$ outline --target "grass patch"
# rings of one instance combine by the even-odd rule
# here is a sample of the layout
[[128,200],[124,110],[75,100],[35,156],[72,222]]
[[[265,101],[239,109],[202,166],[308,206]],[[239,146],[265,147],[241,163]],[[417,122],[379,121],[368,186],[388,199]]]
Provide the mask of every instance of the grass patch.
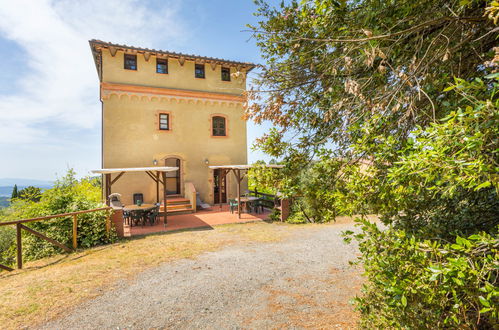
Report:
[[98,296],[105,290],[111,289],[119,282],[129,280],[142,271],[165,262],[187,258],[193,258],[205,252],[214,251],[235,243],[258,242],[271,242],[278,241],[288,236],[291,230],[299,227],[286,224],[258,222],[254,223],[216,226],[214,230],[177,232],[172,234],[165,233],[126,240],[113,244],[94,248],[67,255],[61,255],[27,263],[24,270],[0,273],[0,323],[3,329],[19,328],[37,325],[59,316],[64,312],[86,300]]

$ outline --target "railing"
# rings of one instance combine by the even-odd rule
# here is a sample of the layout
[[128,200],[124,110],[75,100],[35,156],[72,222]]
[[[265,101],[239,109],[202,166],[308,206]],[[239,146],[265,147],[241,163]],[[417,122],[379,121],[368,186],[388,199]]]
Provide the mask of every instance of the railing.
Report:
[[[4,222],[0,222],[0,226],[16,225],[17,264],[17,268],[21,270],[23,265],[22,256],[22,229],[34,235],[51,243],[67,252],[71,252],[77,249],[77,227],[78,221],[77,217],[79,214],[83,214],[107,210],[111,210],[111,207],[104,207],[95,209],[72,212],[41,217]],[[48,237],[41,233],[36,231],[22,224],[24,223],[35,222],[49,219],[65,217],[68,217],[73,216],[72,241],[72,249],[57,241]],[[106,232],[109,234],[111,227],[110,215],[106,220]],[[11,271],[14,270],[7,266],[0,264],[0,269]]]
[[196,212],[197,205],[196,207],[196,205],[197,201],[196,190],[192,182],[185,182],[184,191],[185,196],[184,197],[189,200],[194,212]]
[[259,192],[255,189],[255,191],[249,190],[250,194],[252,194],[256,197],[262,197],[261,199],[266,207],[278,209],[280,211],[281,215],[280,214],[281,221],[285,221],[289,217],[290,213],[291,204],[292,200],[288,198],[285,198],[270,194],[263,193]]
[[249,190],[250,194],[256,197],[261,197],[261,199],[265,205],[265,206],[269,208],[273,208],[280,204],[280,198],[275,195],[259,192],[255,189],[256,190]]

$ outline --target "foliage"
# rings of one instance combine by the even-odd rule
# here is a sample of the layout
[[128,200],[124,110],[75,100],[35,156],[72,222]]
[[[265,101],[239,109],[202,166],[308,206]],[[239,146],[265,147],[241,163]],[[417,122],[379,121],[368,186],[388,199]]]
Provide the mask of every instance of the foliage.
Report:
[[[252,92],[253,104],[246,115],[255,121],[270,120],[276,127],[258,142],[260,149],[275,157],[283,157],[287,169],[283,171],[282,190],[288,195],[302,196],[300,210],[308,219],[333,220],[336,214],[375,211],[387,222],[395,222],[412,230],[426,229],[431,235],[466,233],[494,227],[498,205],[497,194],[497,141],[497,65],[499,56],[483,64],[484,57],[493,56],[496,38],[493,21],[483,17],[484,11],[495,18],[495,5],[487,6],[487,1],[463,1],[454,3],[399,1],[339,1],[317,0],[283,3],[275,9],[260,0],[257,15],[263,19],[252,29],[267,62],[257,83],[260,88]],[[461,76],[450,88],[452,74]],[[488,77],[472,79],[476,75]]]
[[[282,157],[286,166],[283,172],[285,191],[290,195],[306,191],[304,204],[314,211],[319,205],[332,210],[330,215],[321,211],[315,217],[333,218],[335,214],[354,211],[386,211],[391,205],[384,203],[393,197],[393,187],[386,177],[388,170],[399,163],[416,130],[423,130],[449,116],[466,102],[473,108],[475,100],[486,100],[483,89],[469,100],[459,92],[444,92],[453,76],[461,76],[460,85],[475,76],[493,72],[497,62],[493,61],[484,64],[483,59],[492,56],[496,38],[494,22],[483,17],[487,1],[370,1],[351,1],[316,0],[283,2],[279,8],[274,8],[261,1],[255,1],[260,6],[256,14],[262,20],[251,28],[267,62],[250,96],[253,101],[246,115],[257,123],[268,119],[275,127],[257,142],[258,147],[273,157]],[[355,168],[370,162],[372,180],[368,180],[358,170],[347,178],[345,174]],[[305,172],[311,170],[313,179],[307,180]],[[326,192],[324,187],[334,187],[335,192]],[[386,219],[400,211],[392,209]],[[419,204],[423,205],[429,198],[424,198]],[[356,199],[352,191],[359,192]],[[335,202],[345,197],[345,202]],[[325,175],[313,175],[318,171]],[[342,210],[346,206],[356,206]]]
[[[333,142],[347,156],[349,146],[365,135],[373,136],[382,134],[404,139],[417,124],[424,126],[447,115],[445,103],[453,100],[441,93],[453,75],[466,79],[476,75],[477,64],[481,63],[481,57],[497,45],[493,22],[483,17],[487,1],[420,1],[402,0],[396,1],[362,0],[351,1],[319,0],[283,2],[278,9],[258,0],[259,9],[255,15],[262,20],[251,28],[266,61],[260,77],[255,82],[257,87],[249,94],[254,101],[248,109],[247,116],[257,122],[269,119],[277,128],[262,139],[263,143],[269,138],[273,143],[263,144],[263,150],[274,156],[291,156],[298,151],[310,155],[321,149],[326,142]],[[285,140],[286,132],[295,136],[290,146]],[[370,126],[370,131],[361,130],[367,122]]]
[[454,243],[425,239],[420,239],[408,234],[404,231],[392,229],[381,230],[374,224],[364,221],[360,221],[363,233],[355,235],[360,244],[362,255],[360,259],[365,267],[368,281],[363,285],[363,296],[355,299],[362,316],[362,327],[367,328],[412,328],[416,329],[429,328],[492,328],[499,323],[499,291],[498,287],[499,245],[498,227],[493,235],[478,233],[465,238],[457,236]]
[[358,199],[357,196],[362,194],[366,195],[370,192],[366,188],[371,177],[371,171],[368,163],[349,163],[345,160],[330,156],[331,152],[323,150],[317,160],[308,165],[300,174],[295,182],[295,198],[293,198],[293,213],[301,213],[296,218],[301,218],[309,222],[325,222],[334,221],[335,217],[341,215],[362,213],[363,214],[369,213],[367,206],[363,199]]
[[10,265],[14,263],[15,259],[15,247],[13,243],[15,239],[16,235],[15,229],[12,227],[2,226],[0,229],[0,264],[6,265]]
[[280,221],[281,219],[281,213],[279,209],[275,208],[273,208],[271,214],[267,217],[272,221]]
[[378,166],[372,177],[377,189],[376,193],[364,196],[382,217],[385,223],[395,223],[398,227],[427,236],[447,238],[460,234],[471,234],[478,231],[493,229],[499,222],[498,176],[499,120],[498,78],[489,76],[488,80],[476,79],[470,82],[459,80],[447,89],[461,96],[458,106],[449,113],[447,117],[424,128],[420,127],[413,131],[404,148],[397,150],[398,141],[391,137],[378,136],[376,144],[365,142],[354,147],[360,151],[370,148],[379,163],[389,164],[389,159],[397,159],[389,166]]
[[[276,127],[258,141],[259,148],[271,156],[282,158],[287,170],[283,171],[284,192],[301,196],[301,203],[294,207],[293,222],[306,216],[315,221],[327,221],[342,213],[377,213],[389,228],[385,235],[364,226],[362,249],[368,281],[365,294],[357,300],[365,325],[370,327],[419,328],[429,324],[445,327],[487,327],[497,315],[497,310],[480,310],[485,300],[492,306],[489,295],[477,292],[489,280],[495,291],[495,278],[473,273],[477,268],[497,275],[497,226],[499,222],[498,176],[499,124],[499,49],[497,43],[498,6],[496,1],[473,0],[457,1],[302,0],[284,2],[276,9],[259,0],[257,15],[261,21],[251,28],[267,62],[249,95],[253,102],[245,115],[256,122],[269,121]],[[445,270],[448,277],[432,278],[427,268],[433,265]],[[466,246],[463,251],[444,244],[443,240]],[[395,299],[412,308],[405,309],[394,303]],[[466,275],[466,281],[460,277],[458,268]]]
[[[31,199],[16,198],[2,216],[1,221],[14,220],[66,213],[104,207],[101,201],[101,189],[98,181],[92,178],[76,179],[74,171],[70,170],[65,176],[57,180],[53,188],[46,190],[42,193],[38,202]],[[85,248],[111,242],[116,239],[115,234],[107,235],[105,223],[109,214],[108,210],[78,215],[78,247]],[[26,225],[37,231],[68,246],[72,245],[72,217],[66,217],[30,223]],[[27,233],[23,233],[23,256],[28,260],[32,260],[62,252],[50,243]],[[13,249],[2,250],[5,259],[12,259]]]
[[42,191],[41,188],[36,187],[32,186],[28,186],[28,187],[21,189],[18,193],[18,198],[31,200],[32,201],[37,202],[40,200]]
[[11,199],[17,198],[19,196],[18,192],[18,188],[16,184],[15,184],[13,188],[12,195],[11,194]]
[[254,166],[248,170],[248,189],[253,191],[257,190],[262,193],[272,194],[275,195],[279,190],[280,192],[282,177],[280,171],[275,169],[266,167],[266,163],[263,161],[258,161],[253,164]]

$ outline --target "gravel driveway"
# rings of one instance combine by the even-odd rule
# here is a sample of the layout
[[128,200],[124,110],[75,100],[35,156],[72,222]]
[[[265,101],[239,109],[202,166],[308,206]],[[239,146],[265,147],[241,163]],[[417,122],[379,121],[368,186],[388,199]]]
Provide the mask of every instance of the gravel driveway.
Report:
[[79,306],[63,318],[44,325],[45,329],[111,329],[173,328],[184,329],[203,328],[207,329],[272,328],[355,328],[356,316],[348,301],[359,292],[361,281],[360,270],[349,265],[348,260],[354,260],[358,252],[356,246],[344,244],[341,235],[342,230],[353,229],[353,224],[336,224],[324,226],[303,227],[294,231],[291,236],[280,242],[264,243],[236,244],[215,252],[206,253],[193,260],[183,260],[167,263],[139,274],[133,281],[119,284],[117,288]]

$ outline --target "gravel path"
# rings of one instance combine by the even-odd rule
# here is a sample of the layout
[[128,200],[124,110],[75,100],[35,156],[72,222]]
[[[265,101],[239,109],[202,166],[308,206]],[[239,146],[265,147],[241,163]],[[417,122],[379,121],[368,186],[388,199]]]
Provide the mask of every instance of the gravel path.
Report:
[[133,281],[119,285],[119,287],[81,305],[65,317],[43,325],[47,329],[111,329],[173,328],[184,329],[201,328],[205,329],[274,328],[355,328],[356,316],[348,301],[359,292],[361,281],[359,269],[349,265],[348,260],[354,260],[358,252],[356,246],[344,244],[341,235],[342,230],[353,229],[353,224],[336,224],[319,227],[304,227],[294,231],[292,235],[283,241],[272,243],[257,243],[234,245],[215,252],[206,253],[193,260],[182,260],[162,265],[139,274]]

